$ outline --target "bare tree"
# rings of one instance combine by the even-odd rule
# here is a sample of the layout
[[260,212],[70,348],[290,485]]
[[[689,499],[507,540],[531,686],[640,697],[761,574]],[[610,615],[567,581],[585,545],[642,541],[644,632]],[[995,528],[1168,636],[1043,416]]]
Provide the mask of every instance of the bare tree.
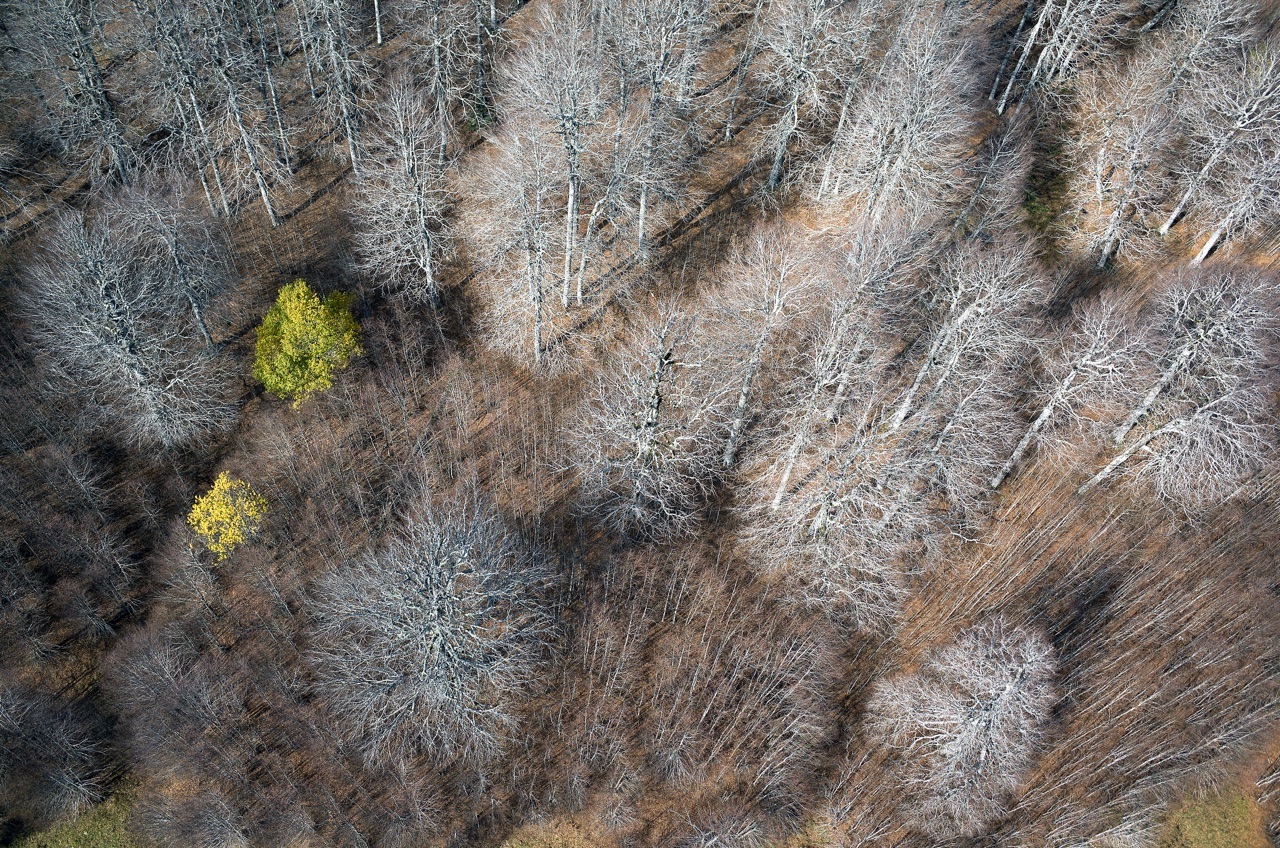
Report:
[[553,288],[553,255],[559,243],[559,210],[556,198],[563,174],[555,153],[541,137],[504,134],[495,138],[493,154],[467,171],[469,195],[477,201],[464,209],[470,248],[481,259],[485,272],[480,282],[489,295],[485,342],[491,347],[517,354],[537,367],[544,367],[554,335],[548,293]]
[[449,253],[450,235],[443,219],[447,197],[439,154],[440,116],[434,111],[424,92],[404,74],[391,79],[366,132],[365,163],[361,170],[356,201],[357,241],[363,256],[362,266],[389,290],[413,300],[438,304],[440,291],[439,262]]
[[869,728],[895,755],[894,781],[905,795],[914,825],[937,838],[974,837],[1003,812],[1032,764],[1056,697],[1053,681],[1057,667],[1053,649],[1043,635],[996,618],[961,633],[953,644],[932,651],[918,672],[877,682],[868,704]]
[[561,302],[566,308],[569,304],[583,192],[584,167],[591,127],[599,120],[603,104],[600,77],[601,64],[586,0],[571,0],[561,6],[540,6],[536,28],[510,59],[499,68],[501,76],[500,108],[518,132],[546,133],[557,137],[562,151],[567,194],[563,209],[564,240]]
[[1236,61],[1219,67],[1218,72],[1203,75],[1194,81],[1194,100],[1204,112],[1195,125],[1193,155],[1185,159],[1194,169],[1183,175],[1185,186],[1175,206],[1158,231],[1165,235],[1210,182],[1225,172],[1238,171],[1257,164],[1249,154],[1256,150],[1270,151],[1280,138],[1280,49],[1266,42],[1242,53]]
[[668,307],[662,317],[616,357],[616,365],[597,381],[574,437],[581,439],[585,493],[610,527],[621,532],[651,539],[685,535],[699,524],[703,503],[714,481],[715,456],[719,441],[712,410],[719,394],[698,357],[694,321]]
[[256,189],[273,228],[280,220],[271,195],[271,184],[288,180],[291,175],[285,159],[280,158],[279,139],[267,117],[271,112],[257,107],[253,82],[248,78],[250,70],[257,66],[258,59],[234,28],[213,26],[209,30],[213,40],[212,51],[211,96],[216,104],[218,146],[231,152],[234,174],[238,182],[236,189],[251,188]]
[[18,683],[15,678],[0,688],[0,795],[0,810],[6,817],[23,818],[42,824],[51,824],[59,819],[84,812],[101,797],[103,788],[103,747],[94,737],[89,717],[84,709]]
[[213,59],[212,47],[207,36],[208,22],[198,14],[199,4],[139,4],[137,20],[133,21],[132,46],[136,50],[154,52],[154,60],[144,77],[138,99],[146,112],[177,131],[179,148],[198,171],[211,213],[231,214],[231,201],[221,163],[213,111],[205,85],[205,68]]
[[119,117],[99,59],[103,29],[95,3],[78,0],[53,0],[24,6],[16,21],[16,43],[37,79],[49,117],[54,121],[56,135],[71,152],[85,156],[96,174],[109,173],[122,180],[126,178],[134,161],[129,129]]
[[189,303],[182,288],[173,286],[171,268],[157,274],[142,261],[135,245],[107,221],[86,224],[77,213],[63,212],[55,219],[41,253],[26,269],[32,339],[47,355],[54,370],[73,385],[81,385],[99,406],[105,409],[131,439],[173,447],[225,427],[233,418],[233,408],[225,398],[228,383],[220,361],[194,348],[178,317]]
[[1026,122],[1014,118],[1006,123],[1004,129],[989,136],[977,156],[970,162],[966,184],[971,186],[969,199],[964,209],[956,216],[952,230],[957,235],[972,239],[990,237],[1006,231],[1021,218],[1027,180],[1033,159]]
[[[1126,20],[1127,3],[1122,0],[1047,0],[1033,13],[1033,3],[1028,0],[1027,8],[1014,38],[1014,45],[1022,37],[1017,61],[1004,80],[1004,86],[997,105],[997,112],[1002,114],[1015,99],[1020,105],[1028,94],[1061,81],[1086,64],[1112,40],[1122,33]],[[994,101],[1010,56],[1006,56],[992,89],[990,99]]]
[[403,527],[374,554],[325,576],[318,585],[314,648],[310,657],[318,675],[317,690],[346,735],[370,761],[398,761],[422,751],[444,760],[458,756],[483,760],[498,752],[515,723],[515,703],[532,685],[551,642],[553,626],[539,599],[549,577],[546,563],[497,518],[475,507],[437,513],[424,503],[406,518]]
[[1252,138],[1237,148],[1235,167],[1220,180],[1211,181],[1203,190],[1201,205],[1214,224],[1205,242],[1190,264],[1199,265],[1229,237],[1246,237],[1263,230],[1272,223],[1280,208],[1280,140],[1280,133],[1273,139]]
[[178,179],[153,173],[114,195],[103,212],[119,230],[120,236],[135,246],[135,260],[141,258],[153,272],[162,272],[161,280],[189,305],[194,322],[208,348],[212,348],[214,343],[204,316],[204,307],[228,287],[232,271],[229,248],[221,227],[192,206],[190,194]]
[[957,22],[945,13],[919,13],[903,26],[877,81],[853,107],[854,119],[845,121],[833,140],[831,152],[815,196],[844,202],[856,196],[873,228],[889,213],[905,209],[918,216],[942,207],[950,198],[946,195],[960,179],[967,160],[975,116],[973,105],[965,100],[966,80],[971,73],[962,43],[954,31]]
[[770,138],[771,166],[765,188],[769,191],[776,189],[781,182],[787,151],[802,122],[812,111],[821,114],[830,108],[836,86],[831,60],[840,46],[836,31],[841,4],[820,0],[776,0],[768,5],[761,36],[769,58],[758,73],[767,90],[777,98],[781,114]]
[[1071,324],[1055,334],[1048,349],[1051,353],[1042,360],[1043,374],[1037,382],[1036,403],[1043,402],[1011,453],[990,481],[991,488],[998,488],[1015,472],[1030,449],[1055,430],[1084,420],[1085,409],[1117,396],[1130,378],[1141,337],[1133,333],[1121,298],[1105,293],[1074,308]]
[[637,113],[638,155],[628,176],[636,198],[636,239],[640,253],[646,251],[649,213],[655,199],[670,195],[673,180],[683,159],[680,141],[690,130],[694,78],[708,39],[709,13],[704,0],[637,0],[617,6],[615,14],[606,17],[606,26],[616,43],[619,84],[636,88],[623,94],[620,112],[633,106]]
[[1133,377],[1129,412],[1111,434],[1117,455],[1079,489],[1083,493],[1103,482],[1140,452],[1149,459],[1139,467],[1139,475],[1153,475],[1158,491],[1190,507],[1216,502],[1234,491],[1244,474],[1258,462],[1267,441],[1259,379],[1266,363],[1264,337],[1273,327],[1269,306],[1273,288],[1255,272],[1239,269],[1223,269],[1174,280],[1152,311],[1144,341],[1143,366]]
[[928,329],[920,340],[928,345],[906,389],[901,393],[891,414],[884,421],[889,431],[896,431],[930,402],[930,396],[946,385],[975,359],[999,359],[1013,346],[1020,343],[1027,307],[1037,300],[1044,284],[1024,246],[1008,243],[995,251],[971,249],[952,258],[943,272],[936,291],[928,293],[922,316]]
[[771,377],[767,372],[790,352],[789,339],[801,314],[811,307],[820,275],[817,245],[806,240],[802,235],[777,223],[759,227],[719,271],[720,287],[712,296],[711,305],[715,318],[706,343],[717,371],[724,374],[736,396],[724,409],[725,444],[721,456],[721,466],[726,471],[734,467],[748,427],[762,407],[761,384]]
[[890,227],[859,226],[846,255],[846,268],[816,275],[812,282],[815,288],[831,287],[832,295],[827,309],[816,317],[817,327],[806,340],[810,348],[802,354],[802,375],[792,390],[799,398],[784,424],[786,444],[776,462],[775,475],[768,475],[777,485],[768,500],[775,511],[788,491],[798,460],[816,433],[840,417],[856,373],[865,376],[880,367],[874,356],[883,322],[876,313],[886,307],[885,293],[900,286],[921,267],[921,246],[912,240],[911,223],[894,218]]
[[315,93],[322,114],[334,124],[345,142],[347,157],[355,176],[360,177],[361,150],[359,100],[366,82],[367,68],[356,49],[360,44],[354,12],[348,0],[301,0],[295,4],[298,20],[298,37],[302,41],[309,72],[324,82]]
[[1093,214],[1085,217],[1081,229],[1100,270],[1115,256],[1133,253],[1140,255],[1150,246],[1146,217],[1164,200],[1167,187],[1162,163],[1176,138],[1171,133],[1176,127],[1168,99],[1161,94],[1161,72],[1168,58],[1160,53],[1146,53],[1119,69],[1111,64],[1101,65],[1083,77],[1080,87],[1081,122],[1085,129],[1073,141],[1072,159],[1077,163],[1075,179],[1081,201],[1093,203]]

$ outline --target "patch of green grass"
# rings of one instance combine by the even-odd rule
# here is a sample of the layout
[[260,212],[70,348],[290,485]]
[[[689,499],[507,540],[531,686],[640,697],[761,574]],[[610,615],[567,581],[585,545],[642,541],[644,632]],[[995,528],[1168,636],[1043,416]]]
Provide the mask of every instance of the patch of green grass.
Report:
[[1261,834],[1250,801],[1237,791],[1180,806],[1169,817],[1164,838],[1161,844],[1162,848],[1249,848],[1256,845],[1266,845],[1265,840],[1260,842]]
[[15,843],[14,848],[137,848],[136,843],[129,837],[125,822],[131,806],[131,799],[122,794],[117,794],[80,816],[46,830],[26,835]]

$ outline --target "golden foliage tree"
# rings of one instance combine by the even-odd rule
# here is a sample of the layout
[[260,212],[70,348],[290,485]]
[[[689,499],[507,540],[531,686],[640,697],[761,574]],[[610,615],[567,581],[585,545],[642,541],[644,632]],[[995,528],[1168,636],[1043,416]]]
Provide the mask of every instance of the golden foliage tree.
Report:
[[232,550],[257,532],[268,505],[267,500],[243,480],[231,477],[227,472],[222,472],[207,493],[196,499],[187,519],[189,525],[206,547],[216,555],[219,561],[225,560]]
[[312,393],[331,387],[334,373],[346,367],[352,357],[360,354],[359,328],[351,313],[351,296],[343,292],[334,292],[321,299],[304,280],[298,279],[282,288],[275,303],[267,313],[257,332],[256,355],[253,374],[273,395],[293,401],[295,408]]

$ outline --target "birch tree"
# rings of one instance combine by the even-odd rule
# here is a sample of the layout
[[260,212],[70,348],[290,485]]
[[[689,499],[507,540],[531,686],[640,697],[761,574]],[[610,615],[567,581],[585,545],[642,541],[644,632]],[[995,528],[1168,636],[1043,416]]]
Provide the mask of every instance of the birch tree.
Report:
[[392,77],[366,133],[365,162],[361,170],[354,210],[363,268],[375,278],[384,289],[412,300],[437,305],[440,297],[440,261],[450,253],[450,234],[445,222],[446,193],[442,164],[439,154],[440,116],[433,108],[426,93],[406,75]]
[[812,113],[821,114],[829,108],[835,83],[830,74],[832,57],[838,45],[833,32],[839,12],[839,5],[825,0],[776,0],[769,4],[761,36],[768,58],[758,73],[766,89],[777,98],[780,113],[769,139],[771,166],[764,189],[772,192],[780,184],[789,147],[805,119]]
[[972,105],[965,100],[966,80],[971,72],[947,14],[920,14],[902,28],[878,80],[855,105],[853,119],[846,121],[832,142],[832,154],[815,193],[819,200],[859,203],[872,227],[878,227],[888,212],[903,209],[917,216],[945,207],[948,193],[961,178],[969,152],[969,141],[975,117]]
[[1235,167],[1220,180],[1212,180],[1204,187],[1201,205],[1212,227],[1191,265],[1199,265],[1228,238],[1242,239],[1262,231],[1272,223],[1280,209],[1280,141],[1278,134],[1275,139],[1252,138],[1235,150]]
[[1083,78],[1080,98],[1082,121],[1086,129],[1072,141],[1077,195],[1094,210],[1083,219],[1082,233],[1099,269],[1105,268],[1114,255],[1141,254],[1151,248],[1146,218],[1158,209],[1167,192],[1163,163],[1176,139],[1170,132],[1176,126],[1168,99],[1161,95],[1159,80],[1165,57],[1155,53],[1136,58],[1124,69],[1105,64]]
[[564,232],[561,274],[561,304],[569,307],[584,187],[585,164],[592,127],[598,122],[603,104],[600,82],[601,65],[587,5],[581,0],[573,0],[559,7],[541,6],[535,30],[500,69],[501,78],[500,109],[510,114],[513,121],[527,131],[554,135],[562,152],[566,197],[561,214]]
[[1206,186],[1223,175],[1255,165],[1250,151],[1273,149],[1280,140],[1280,49],[1269,43],[1263,43],[1244,52],[1233,62],[1197,81],[1195,99],[1203,110],[1201,119],[1197,120],[1191,155],[1185,159],[1191,166],[1181,177],[1182,189],[1175,205],[1159,231],[1163,236],[1177,223],[1191,204],[1198,200]]
[[636,200],[636,242],[642,255],[647,247],[648,222],[655,200],[668,200],[685,152],[681,148],[682,137],[691,131],[693,85],[708,39],[709,15],[704,0],[635,0],[620,5],[608,21],[616,44],[619,84],[633,86],[635,91],[626,95],[623,109],[633,106],[638,116],[634,131],[640,135],[636,162],[628,174]]
[[992,89],[990,99],[997,103],[996,110],[1002,115],[1011,103],[1021,104],[1029,94],[1061,82],[1102,52],[1109,42],[1122,34],[1128,5],[1122,0],[1045,0],[1038,9],[1029,1],[1010,50],[1018,55],[1011,69],[1004,74],[1011,56],[1006,56]]
[[244,189],[255,190],[273,227],[278,226],[279,220],[270,185],[290,179],[290,175],[277,156],[276,142],[265,114],[256,106],[252,84],[245,81],[244,71],[254,60],[232,29],[215,29],[211,75],[217,111],[219,147],[227,149],[231,153],[237,190]]
[[1082,494],[1102,483],[1140,454],[1144,460],[1136,474],[1153,477],[1157,492],[1193,509],[1229,495],[1247,472],[1259,462],[1269,439],[1259,381],[1266,364],[1264,338],[1273,328],[1269,305],[1274,290],[1256,272],[1225,268],[1175,280],[1153,308],[1145,338],[1144,366],[1133,379],[1129,412],[1111,433],[1116,454],[1079,489]]
[[1037,302],[1043,283],[1023,247],[1013,244],[990,252],[972,248],[951,258],[937,281],[937,287],[919,303],[927,330],[916,343],[925,350],[905,374],[909,382],[883,420],[890,433],[899,430],[913,416],[923,414],[932,397],[973,361],[996,357],[1021,341],[1023,321],[1028,307]]
[[1013,450],[990,481],[991,489],[999,488],[1020,466],[1027,454],[1056,430],[1084,424],[1086,408],[1114,400],[1131,377],[1141,336],[1132,332],[1124,304],[1118,297],[1106,293],[1075,307],[1070,324],[1052,338],[1049,355],[1042,362],[1043,373],[1036,382],[1034,415]]
[[723,425],[727,433],[719,462],[725,471],[734,469],[750,424],[763,412],[762,390],[779,376],[771,373],[789,353],[797,323],[817,294],[821,263],[816,255],[818,246],[806,242],[804,236],[777,224],[757,228],[718,273],[720,288],[712,297],[713,333],[707,344],[716,370],[730,387],[729,403],[723,407]]
[[441,159],[454,135],[459,111],[475,120],[488,112],[486,71],[489,43],[493,36],[486,0],[408,0],[392,7],[392,13],[399,22],[412,46],[415,82],[434,114],[430,117],[438,132],[438,151]]
[[176,130],[180,149],[199,175],[211,213],[230,215],[231,199],[220,159],[219,139],[215,137],[215,117],[206,86],[206,67],[213,59],[210,42],[206,35],[208,22],[197,14],[197,4],[172,4],[140,5],[132,46],[136,49],[154,51],[154,60],[139,99],[143,103],[145,110]]
[[166,285],[189,306],[192,319],[207,348],[213,348],[214,342],[204,315],[204,308],[228,287],[232,271],[230,253],[224,232],[215,222],[192,206],[190,194],[177,179],[151,174],[113,197],[104,214],[115,222],[122,237],[134,246],[135,258],[142,257],[153,273],[159,272],[160,285]]
[[473,507],[441,512],[423,504],[371,555],[324,576],[317,587],[316,645],[309,657],[318,675],[317,691],[350,740],[370,761],[395,762],[422,752],[442,762],[458,757],[484,761],[498,752],[516,726],[515,707],[544,664],[554,627],[539,599],[549,577],[545,561],[494,516]]
[[478,201],[465,210],[469,244],[485,265],[481,283],[488,295],[488,314],[483,319],[486,345],[515,354],[539,368],[547,366],[549,347],[555,339],[552,308],[548,301],[554,291],[554,258],[561,232],[557,198],[564,174],[555,151],[539,135],[523,136],[513,132],[495,137],[493,156],[474,166],[467,184],[470,196]]
[[893,779],[902,794],[914,826],[935,838],[974,837],[1002,813],[1033,763],[1057,697],[1054,684],[1057,663],[1052,646],[1040,633],[994,618],[960,634],[954,643],[930,652],[919,671],[877,682],[867,706],[870,728],[895,757]]
[[354,175],[359,178],[361,153],[359,100],[366,83],[367,69],[363,60],[356,51],[361,44],[354,14],[347,0],[300,0],[295,6],[298,19],[298,34],[303,43],[308,69],[322,84],[314,94],[319,105],[319,112],[335,127],[345,143],[346,154]]

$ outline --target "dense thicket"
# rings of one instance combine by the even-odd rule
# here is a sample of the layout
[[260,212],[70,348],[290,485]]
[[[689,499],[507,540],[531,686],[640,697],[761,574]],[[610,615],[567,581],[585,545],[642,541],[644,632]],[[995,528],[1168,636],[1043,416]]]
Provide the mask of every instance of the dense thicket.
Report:
[[[153,845],[463,846],[496,844],[516,826],[568,818],[601,845],[756,848],[792,839],[832,846],[1152,845],[1169,806],[1192,794],[1242,786],[1277,823],[1274,763],[1280,678],[1275,441],[1280,49],[1271,5],[1220,0],[1064,0],[926,3],[868,0],[16,0],[0,3],[0,810],[11,834],[67,817],[128,786],[134,834]],[[216,479],[253,493],[253,526],[212,550],[185,519]],[[281,289],[340,314],[340,355],[282,330]],[[332,356],[305,392],[283,392],[254,349],[292,366]]]

